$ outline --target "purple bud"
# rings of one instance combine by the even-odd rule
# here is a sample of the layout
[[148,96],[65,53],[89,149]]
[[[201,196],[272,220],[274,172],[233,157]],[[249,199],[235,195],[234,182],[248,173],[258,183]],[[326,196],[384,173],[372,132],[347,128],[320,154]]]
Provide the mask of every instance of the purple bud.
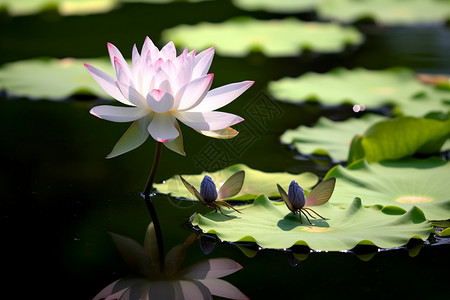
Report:
[[304,191],[294,179],[290,184],[289,187],[288,194],[289,200],[294,208],[296,209],[300,209],[304,207],[305,203],[305,198]]
[[216,186],[211,177],[206,175],[202,181],[201,183],[200,190],[200,194],[205,201],[208,202],[212,202],[216,200],[218,196]]

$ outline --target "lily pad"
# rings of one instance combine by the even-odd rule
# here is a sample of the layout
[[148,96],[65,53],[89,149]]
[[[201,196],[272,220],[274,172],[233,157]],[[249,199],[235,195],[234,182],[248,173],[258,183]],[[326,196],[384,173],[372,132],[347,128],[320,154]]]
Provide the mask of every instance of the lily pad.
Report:
[[313,127],[301,126],[295,129],[286,131],[281,137],[281,143],[293,144],[298,151],[303,154],[327,155],[335,161],[346,161],[348,156],[351,142],[355,135],[364,133],[365,130],[374,124],[387,118],[374,114],[367,114],[358,119],[352,118],[345,121],[337,122],[321,117]]
[[379,210],[363,207],[360,199],[355,198],[347,209],[341,209],[328,203],[313,208],[326,219],[311,220],[313,226],[300,223],[298,216],[291,213],[284,203],[271,201],[266,196],[262,195],[255,199],[253,204],[240,207],[242,214],[230,212],[231,219],[214,212],[203,215],[198,214],[191,224],[198,226],[206,233],[213,233],[223,240],[231,242],[255,242],[263,248],[283,249],[298,245],[307,246],[314,250],[324,250],[333,251],[350,250],[359,244],[364,245],[375,245],[382,248],[391,248],[404,245],[412,238],[418,238],[425,240],[429,236],[432,226],[425,218],[421,210],[416,207],[411,208],[408,212],[402,215],[388,215]]
[[320,18],[338,20],[344,22],[353,22],[369,18],[380,24],[387,25],[401,25],[424,24],[443,23],[450,19],[450,6],[448,1],[436,0],[372,0],[368,1],[352,0],[323,0],[318,7],[318,14]]
[[33,99],[41,99],[62,100],[70,96],[81,93],[86,94],[93,94],[106,99],[110,98],[97,83],[96,83],[85,69],[83,63],[91,63],[104,70],[112,72],[112,67],[109,60],[97,59],[98,60],[90,59],[85,60],[81,59],[65,58],[67,59],[36,59],[20,61],[6,64],[0,68],[0,89],[6,91],[7,95],[22,97],[27,97]]
[[417,154],[432,154],[439,153],[440,149],[450,136],[450,119],[445,121],[424,118],[402,117],[390,119],[376,123],[365,132],[363,136],[356,136],[353,140],[350,149],[348,163],[364,158],[369,162],[376,162],[388,159],[398,159]]
[[326,177],[336,177],[336,185],[332,196],[328,202],[345,208],[352,205],[350,199],[357,197],[361,198],[363,204],[368,206],[377,205],[392,207],[400,207],[407,210],[414,206],[420,207],[428,220],[445,220],[450,219],[450,186],[448,182],[450,171],[450,162],[446,162],[436,157],[425,159],[407,159],[396,161],[387,161],[369,164],[364,159],[350,165],[346,168],[337,165],[327,173]]
[[258,20],[250,18],[236,18],[220,23],[202,23],[195,25],[180,25],[162,32],[163,40],[172,41],[179,46],[189,46],[194,48],[201,49],[214,46],[219,54],[226,56],[244,56],[253,51],[257,51],[271,57],[282,57],[297,56],[304,50],[309,50],[326,53],[343,51],[347,45],[361,44],[364,38],[354,27],[344,27],[334,23],[303,22],[293,18],[289,18],[282,20]]
[[412,70],[405,68],[393,68],[382,70],[369,70],[362,68],[357,68],[350,70],[342,68],[338,68],[324,74],[310,72],[296,78],[287,77],[269,83],[268,90],[277,100],[293,103],[300,103],[306,101],[318,101],[324,104],[331,105],[349,104],[356,105],[363,105],[367,108],[377,108],[384,105],[394,105],[401,113],[416,116],[423,116],[429,112],[440,111],[449,112],[450,106],[443,101],[450,96],[450,91],[439,90],[420,81]]
[[[205,172],[198,175],[182,175],[184,179],[199,190],[200,184],[205,175],[209,175],[216,184],[217,189],[232,175],[237,172],[243,170],[245,171],[245,178],[242,190],[236,196],[231,198],[235,200],[249,200],[253,199],[260,194],[264,194],[269,197],[273,197],[280,196],[276,185],[278,183],[284,186],[288,186],[291,181],[295,179],[303,188],[308,189],[312,187],[318,182],[318,178],[315,174],[308,172],[296,175],[288,173],[281,173],[277,172],[271,173],[267,173],[252,169],[242,164],[237,164],[213,173]],[[193,199],[193,197],[181,181],[179,176],[177,175],[159,184],[154,185],[158,192],[163,193],[171,194],[171,196],[189,199]]]
[[50,8],[56,8],[61,15],[81,15],[99,13],[107,12],[113,9],[119,0],[19,0],[21,1],[13,0],[0,0],[0,8],[6,9],[10,15],[14,16],[34,14]]
[[270,12],[281,13],[285,13],[289,14],[302,12],[307,11],[311,11],[315,9],[318,4],[321,0],[304,0],[300,1],[296,0],[285,0],[281,1],[265,0],[232,0],[233,4],[241,9],[254,11],[255,10],[264,10]]

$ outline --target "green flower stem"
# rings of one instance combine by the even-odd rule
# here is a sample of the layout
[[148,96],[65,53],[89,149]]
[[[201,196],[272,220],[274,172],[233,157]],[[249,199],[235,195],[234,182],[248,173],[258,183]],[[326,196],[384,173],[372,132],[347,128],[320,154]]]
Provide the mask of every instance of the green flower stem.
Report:
[[144,192],[142,194],[144,198],[154,226],[158,246],[159,258],[159,265],[161,273],[164,273],[164,266],[165,258],[163,240],[161,228],[158,219],[156,211],[154,207],[151,199],[153,195],[151,195],[151,190],[153,186],[155,176],[158,169],[161,157],[162,147],[162,142],[157,142],[156,150],[155,154],[152,168]]

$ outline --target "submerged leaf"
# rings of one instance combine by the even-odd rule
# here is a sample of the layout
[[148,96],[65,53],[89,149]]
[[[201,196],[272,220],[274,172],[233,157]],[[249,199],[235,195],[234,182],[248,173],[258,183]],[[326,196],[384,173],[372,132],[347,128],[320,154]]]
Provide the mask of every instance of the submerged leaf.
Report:
[[[199,187],[205,175],[209,175],[216,184],[218,189],[232,175],[239,171],[245,171],[245,180],[241,191],[235,196],[230,199],[237,200],[249,200],[253,199],[260,194],[264,194],[269,197],[279,196],[277,188],[274,182],[274,177],[281,186],[288,186],[293,179],[297,180],[304,188],[308,189],[314,186],[317,182],[318,178],[315,174],[308,172],[296,175],[288,173],[279,173],[281,172],[268,173],[252,169],[242,164],[237,164],[216,172],[210,173],[205,172],[198,175],[182,175],[182,177],[194,187]],[[178,175],[177,175],[161,183],[154,185],[158,192],[169,194],[174,197],[180,197],[188,199],[193,199],[192,194],[188,191]]]
[[404,245],[412,238],[426,239],[430,233],[432,226],[425,218],[422,211],[414,206],[408,212],[402,215],[388,215],[378,210],[363,207],[360,199],[356,198],[347,209],[341,209],[328,203],[314,208],[327,219],[311,219],[313,226],[306,225],[299,222],[298,217],[289,211],[283,203],[274,202],[261,194],[251,205],[241,206],[243,214],[238,216],[233,212],[236,217],[225,220],[219,215],[211,213],[199,215],[194,219],[193,224],[198,226],[206,233],[213,233],[223,240],[231,242],[255,242],[263,248],[285,249],[295,245],[305,245],[315,250],[327,250],[332,251],[349,250],[360,244],[372,244],[382,248],[390,248]]
[[[450,186],[447,181],[450,173],[450,163],[435,157],[427,159],[408,159],[396,161],[387,161],[370,164],[363,160],[358,161],[347,167],[337,166],[327,173],[326,177],[333,177],[337,178],[334,192],[329,202],[342,207],[347,207],[352,204],[350,199],[360,197],[364,205],[396,206],[408,210],[414,207],[421,208],[428,220],[445,220],[450,219]],[[394,211],[391,208],[383,211]]]

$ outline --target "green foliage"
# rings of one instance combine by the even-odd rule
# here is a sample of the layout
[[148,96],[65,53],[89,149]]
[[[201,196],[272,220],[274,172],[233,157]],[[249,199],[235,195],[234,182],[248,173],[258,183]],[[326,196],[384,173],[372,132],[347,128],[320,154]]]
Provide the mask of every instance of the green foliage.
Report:
[[298,151],[303,154],[310,154],[327,155],[335,161],[345,161],[348,157],[350,146],[352,139],[355,135],[364,133],[365,130],[377,122],[387,119],[381,116],[373,114],[367,114],[358,119],[352,118],[345,121],[337,122],[321,117],[313,127],[301,126],[295,129],[285,131],[281,137],[281,142],[288,144],[293,144]]
[[296,0],[285,0],[281,1],[265,0],[232,0],[233,4],[242,9],[249,10],[263,10],[271,12],[282,13],[286,13],[291,14],[295,12],[302,12],[312,10],[316,7],[320,0],[304,0],[300,1]]
[[379,122],[370,127],[362,136],[357,136],[353,139],[349,154],[348,164],[364,157],[369,162],[376,162],[389,159],[390,160],[399,159],[416,154],[432,154],[439,153],[442,146],[450,136],[450,120],[442,121],[433,119],[406,117],[400,117]]
[[341,207],[347,207],[351,205],[351,200],[355,197],[361,198],[363,204],[368,206],[377,205],[384,206],[383,210],[390,213],[401,214],[397,207],[408,210],[415,206],[421,209],[428,220],[445,220],[450,219],[450,186],[447,181],[450,173],[450,163],[435,157],[425,159],[416,159],[412,158],[394,161],[385,161],[378,163],[369,163],[364,160],[357,161],[346,168],[342,166],[336,166],[327,173],[326,177],[336,177],[336,185],[332,196],[328,202]]
[[[292,180],[296,180],[303,188],[308,189],[312,187],[318,182],[318,178],[315,174],[308,172],[296,175],[288,173],[267,173],[252,169],[242,164],[237,164],[210,174],[207,172],[197,175],[180,175],[188,182],[199,190],[201,182],[205,175],[209,175],[216,184],[217,189],[232,175],[237,172],[243,170],[245,171],[245,179],[241,192],[231,199],[238,200],[249,200],[254,199],[258,195],[263,194],[269,197],[274,197],[279,195],[276,183],[287,187]],[[194,199],[192,195],[186,188],[181,181],[180,177],[177,175],[161,183],[154,185],[158,192],[169,194],[174,197],[180,197],[188,199]],[[276,177],[277,182],[273,181]]]
[[289,18],[282,20],[258,20],[244,17],[231,19],[221,23],[208,23],[204,22],[196,25],[182,25],[163,31],[162,36],[165,41],[173,41],[177,46],[184,47],[188,44],[190,48],[203,49],[214,46],[219,54],[226,56],[244,56],[253,51],[261,52],[267,56],[275,57],[298,56],[304,49],[325,53],[340,52],[348,45],[361,44],[364,38],[354,27],[344,27],[334,23],[303,22],[293,18]]
[[97,59],[76,59],[69,58],[65,59],[34,59],[4,64],[0,69],[0,89],[5,90],[7,94],[14,96],[35,99],[62,100],[77,94],[93,94],[103,98],[110,99],[110,98],[84,68],[83,63],[90,63],[112,74],[113,72],[111,64],[109,60]]
[[318,7],[318,13],[320,18],[338,20],[344,22],[353,22],[368,18],[373,20],[377,23],[385,25],[401,25],[441,23],[450,19],[450,6],[448,1],[444,0],[371,0],[367,1],[355,0],[323,0]]
[[310,72],[296,78],[287,77],[269,83],[268,90],[277,100],[293,103],[298,103],[306,101],[317,101],[327,105],[338,105],[342,104],[363,105],[367,108],[377,108],[384,105],[393,105],[398,113],[415,116],[423,116],[430,112],[439,111],[446,113],[450,110],[450,104],[446,102],[450,97],[450,90],[438,89],[423,83],[416,78],[416,74],[412,70],[405,68],[393,68],[377,71],[358,68],[351,70],[338,68],[324,74]]
[[242,214],[230,211],[231,218],[212,212],[203,215],[198,215],[193,221],[193,225],[197,225],[206,233],[213,233],[223,240],[233,242],[256,242],[260,247],[267,248],[283,249],[296,245],[304,245],[316,250],[326,250],[330,251],[349,250],[359,244],[368,245],[375,245],[382,248],[390,248],[404,245],[412,238],[426,239],[430,233],[431,225],[425,218],[422,211],[416,207],[411,208],[408,212],[402,215],[390,215],[383,212],[362,206],[361,200],[357,198],[345,209],[341,209],[329,203],[314,207],[315,211],[327,219],[311,219],[313,226],[306,225],[306,220],[301,224],[298,216],[291,213],[284,203],[270,201],[266,196],[261,195],[255,199],[254,204],[238,207]]

